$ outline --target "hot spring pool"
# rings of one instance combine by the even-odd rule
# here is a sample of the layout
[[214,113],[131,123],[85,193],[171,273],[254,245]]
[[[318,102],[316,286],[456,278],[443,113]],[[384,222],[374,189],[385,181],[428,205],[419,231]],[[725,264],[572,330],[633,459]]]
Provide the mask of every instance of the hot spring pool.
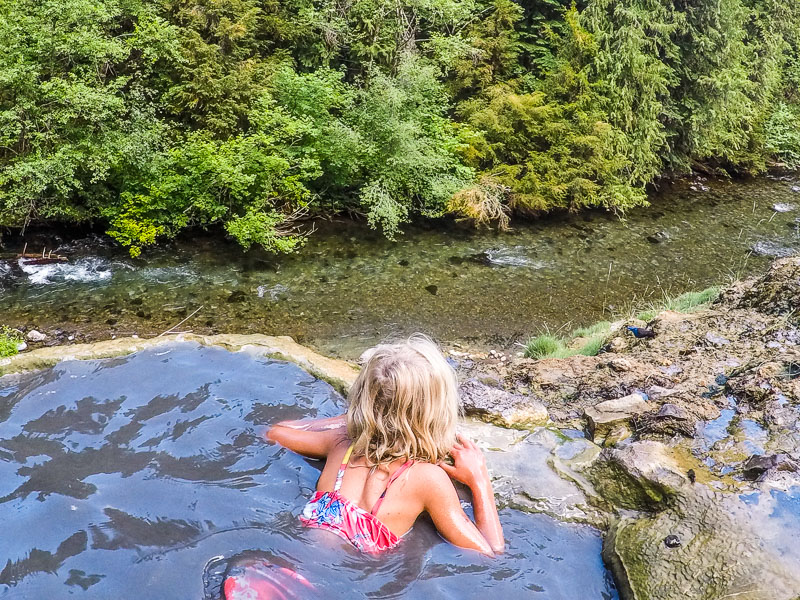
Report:
[[312,494],[321,465],[266,442],[262,435],[268,425],[282,419],[331,416],[342,411],[344,400],[333,388],[292,364],[183,342],[116,359],[65,362],[43,371],[0,378],[0,559],[0,597],[20,599],[63,598],[218,599],[222,573],[229,560],[254,554],[297,570],[330,598],[528,598],[555,600],[609,600],[618,596],[600,558],[601,534],[591,527],[560,522],[546,516],[504,509],[500,514],[507,540],[507,553],[498,559],[489,559],[444,543],[424,518],[416,525],[398,549],[378,558],[363,555],[330,533],[302,528],[296,519],[306,497]]

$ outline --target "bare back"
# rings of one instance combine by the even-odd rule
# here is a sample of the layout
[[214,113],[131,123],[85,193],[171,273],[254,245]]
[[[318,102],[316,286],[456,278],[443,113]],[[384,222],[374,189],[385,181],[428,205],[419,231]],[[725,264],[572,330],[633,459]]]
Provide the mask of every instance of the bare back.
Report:
[[[411,528],[419,515],[424,511],[424,498],[419,492],[421,487],[426,486],[424,480],[429,467],[441,470],[434,465],[415,462],[407,468],[386,488],[393,476],[397,474],[406,461],[399,459],[389,464],[374,468],[367,466],[364,457],[351,457],[346,468],[339,493],[350,501],[368,512],[372,512],[382,495],[387,492],[374,515],[396,535],[401,536]],[[333,491],[337,473],[351,441],[344,439],[330,451],[317,484],[317,491]]]

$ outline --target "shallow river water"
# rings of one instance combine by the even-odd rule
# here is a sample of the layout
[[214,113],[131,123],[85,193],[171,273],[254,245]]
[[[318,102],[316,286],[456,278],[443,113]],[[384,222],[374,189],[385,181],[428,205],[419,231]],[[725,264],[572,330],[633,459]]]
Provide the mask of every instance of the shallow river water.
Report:
[[303,574],[327,598],[540,598],[548,600],[610,600],[618,597],[600,558],[601,537],[597,529],[505,508],[500,514],[508,544],[506,554],[494,560],[454,548],[440,539],[427,521],[421,519],[397,549],[377,559],[362,555],[328,532],[301,528],[296,517],[315,484],[321,466],[268,443],[262,438],[266,427],[280,419],[338,415],[344,401],[331,387],[291,364],[189,344],[176,344],[117,359],[65,362],[47,370],[0,378],[0,558],[0,598],[70,598],[217,599],[226,563],[245,556],[259,556]]
[[[300,254],[276,258],[256,249],[246,253],[217,234],[165,245],[135,260],[100,239],[77,241],[39,239],[29,245],[29,252],[45,244],[70,257],[70,264],[20,268],[15,262],[0,263],[0,324],[96,332],[93,337],[158,334],[193,314],[179,329],[200,332],[254,332],[289,335],[328,354],[351,358],[386,336],[422,331],[444,340],[506,347],[544,330],[568,329],[612,316],[669,294],[700,289],[760,270],[769,260],[800,250],[800,188],[794,180],[757,179],[735,182],[716,180],[671,186],[651,198],[652,206],[629,212],[624,218],[598,211],[517,224],[507,233],[480,232],[456,226],[411,227],[393,243],[358,223],[321,223]],[[21,251],[21,241],[7,242],[9,251]]]

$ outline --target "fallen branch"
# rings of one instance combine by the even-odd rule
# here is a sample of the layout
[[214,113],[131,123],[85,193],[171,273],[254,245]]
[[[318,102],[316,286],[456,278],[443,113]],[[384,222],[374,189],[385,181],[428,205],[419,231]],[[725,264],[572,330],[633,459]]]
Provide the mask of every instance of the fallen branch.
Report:
[[167,334],[174,333],[188,333],[186,332],[173,332],[172,330],[181,325],[191,318],[203,308],[203,304],[193,312],[185,318],[178,323],[172,326],[167,330],[158,335],[157,337],[161,337]]

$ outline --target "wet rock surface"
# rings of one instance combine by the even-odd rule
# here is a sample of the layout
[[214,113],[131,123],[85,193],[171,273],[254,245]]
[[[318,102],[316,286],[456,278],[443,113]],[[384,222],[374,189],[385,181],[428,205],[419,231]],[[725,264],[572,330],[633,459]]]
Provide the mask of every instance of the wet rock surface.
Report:
[[750,600],[794,600],[800,593],[798,550],[791,537],[798,533],[797,524],[774,516],[774,499],[765,491],[764,506],[749,504],[736,496],[718,492],[697,483],[690,491],[679,494],[668,508],[650,516],[624,516],[613,522],[605,541],[603,557],[614,573],[624,600],[677,600],[681,599],[716,600],[731,598]]
[[[608,528],[603,557],[615,575],[623,600],[676,600],[681,599],[794,600],[800,596],[800,475],[800,333],[795,309],[800,305],[800,258],[779,259],[763,276],[730,286],[710,308],[692,313],[662,312],[649,322],[619,322],[600,356],[541,360],[451,353],[460,369],[462,407],[469,417],[462,429],[484,449],[500,506]],[[357,373],[355,367],[317,355],[286,339],[257,336],[194,336],[195,341],[264,354],[284,356],[346,389]],[[64,358],[94,358],[131,352],[159,342],[130,339],[67,349],[42,348],[12,360],[0,361],[0,373],[42,367]],[[652,328],[654,338],[638,339],[625,331],[627,326]]]
[[[709,308],[690,313],[662,312],[650,322],[619,322],[600,355],[553,360],[518,359],[507,364],[477,362],[460,368],[466,377],[490,379],[519,405],[526,397],[544,405],[553,424],[582,430],[597,444],[592,458],[561,474],[580,488],[588,505],[598,508],[611,520],[604,548],[604,559],[614,573],[623,600],[677,600],[681,599],[796,600],[800,595],[800,439],[800,305],[800,256],[778,260],[761,276],[731,285]],[[625,332],[627,326],[651,328],[655,337],[640,340]],[[488,421],[500,422],[486,403],[476,415]],[[527,480],[535,475],[518,469],[516,482]]]

